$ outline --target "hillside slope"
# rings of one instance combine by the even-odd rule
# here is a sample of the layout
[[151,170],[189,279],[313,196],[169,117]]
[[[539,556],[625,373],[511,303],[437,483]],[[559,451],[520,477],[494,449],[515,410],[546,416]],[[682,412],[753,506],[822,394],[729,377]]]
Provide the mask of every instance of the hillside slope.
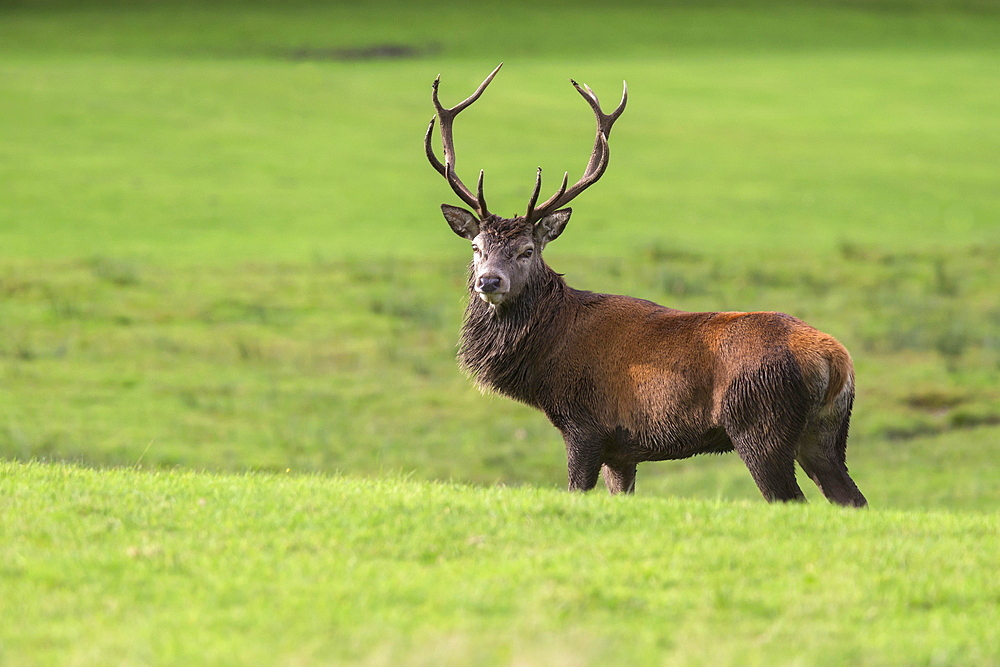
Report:
[[480,488],[402,480],[280,475],[218,475],[188,472],[98,471],[62,465],[1,463],[0,468],[0,663],[5,664],[413,664],[656,664],[995,664],[999,658],[998,515],[976,513],[845,511],[822,504],[795,506],[581,495],[529,488]]

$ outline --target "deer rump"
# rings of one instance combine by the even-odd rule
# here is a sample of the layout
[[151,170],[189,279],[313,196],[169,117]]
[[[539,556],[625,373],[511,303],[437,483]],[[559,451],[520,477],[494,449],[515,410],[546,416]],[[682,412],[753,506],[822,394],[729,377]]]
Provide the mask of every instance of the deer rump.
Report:
[[487,211],[481,171],[475,196],[456,175],[452,125],[456,115],[478,99],[500,68],[495,69],[470,98],[448,110],[438,102],[439,77],[434,83],[433,99],[440,123],[446,161],[438,161],[431,146],[434,118],[424,139],[428,159],[472,211],[442,204],[443,216],[456,234],[472,242],[468,303],[459,352],[460,363],[480,385],[541,409],[564,436],[570,490],[592,489],[601,474],[610,492],[633,492],[638,462],[684,458],[703,453],[738,451],[765,499],[776,501],[805,500],[794,475],[796,460],[831,502],[854,506],[868,504],[846,470],[846,446],[854,392],[854,371],[848,351],[835,339],[784,313],[681,312],[642,299],[574,290],[542,260],[542,249],[564,231],[572,211],[564,206],[603,175],[608,163],[608,135],[627,102],[627,86],[617,110],[605,115],[590,87],[573,84],[595,112],[598,136],[582,179],[569,188],[565,176],[557,193],[536,207],[541,184],[541,169],[525,215],[505,219]]

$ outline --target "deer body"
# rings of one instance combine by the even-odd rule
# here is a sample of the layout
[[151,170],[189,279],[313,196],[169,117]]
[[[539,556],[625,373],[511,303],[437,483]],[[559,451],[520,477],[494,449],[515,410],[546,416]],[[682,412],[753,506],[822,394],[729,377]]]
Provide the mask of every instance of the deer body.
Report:
[[[767,500],[804,500],[795,478],[796,460],[832,502],[863,507],[867,502],[846,471],[846,442],[854,391],[854,375],[849,353],[835,339],[784,313],[681,312],[642,299],[574,290],[542,260],[541,250],[564,231],[572,210],[561,206],[601,175],[607,164],[607,136],[626,99],[611,116],[601,113],[594,94],[578,87],[598,117],[598,139],[582,182],[567,190],[565,178],[558,194],[536,210],[540,173],[526,216],[507,219],[488,213],[482,191],[482,175],[476,197],[454,176],[454,164],[449,111],[438,104],[435,84],[435,102],[446,142],[444,165],[433,158],[427,134],[428,157],[475,212],[443,204],[445,218],[456,233],[472,242],[474,251],[469,284],[470,298],[462,331],[459,361],[480,385],[542,410],[565,438],[570,490],[593,489],[601,473],[610,492],[633,492],[637,463],[737,450]],[[496,69],[478,90],[458,111],[475,100],[496,73]]]

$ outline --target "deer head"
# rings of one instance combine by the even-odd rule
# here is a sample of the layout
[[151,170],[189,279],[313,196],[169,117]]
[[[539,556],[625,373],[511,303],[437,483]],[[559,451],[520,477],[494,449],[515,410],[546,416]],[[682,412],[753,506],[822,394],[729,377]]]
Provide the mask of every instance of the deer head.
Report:
[[[499,71],[501,62],[466,100],[451,108],[445,108],[440,102],[438,94],[440,75],[434,80],[432,98],[436,110],[425,135],[425,151],[430,163],[448,182],[454,192],[473,210],[442,204],[445,219],[456,234],[472,242],[473,255],[471,287],[480,298],[494,308],[517,297],[535,274],[544,268],[541,252],[545,245],[562,234],[573,210],[565,207],[571,200],[600,179],[608,166],[609,156],[608,140],[613,124],[623,112],[627,101],[627,84],[619,106],[610,114],[603,113],[597,97],[589,87],[570,81],[592,108],[597,122],[595,144],[584,174],[576,184],[568,188],[568,171],[565,175],[557,192],[539,205],[538,200],[542,184],[542,169],[538,168],[533,192],[524,216],[505,218],[489,213],[483,189],[483,170],[479,174],[476,195],[463,182],[456,173],[453,127],[455,117],[479,98]],[[432,138],[435,122],[439,122],[444,154],[443,164],[436,156],[432,146]]]

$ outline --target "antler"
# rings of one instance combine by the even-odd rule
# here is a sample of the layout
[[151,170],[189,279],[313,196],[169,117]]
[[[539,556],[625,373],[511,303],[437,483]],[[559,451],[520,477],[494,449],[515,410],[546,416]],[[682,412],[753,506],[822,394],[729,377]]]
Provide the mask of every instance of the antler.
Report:
[[623,93],[621,101],[617,108],[610,114],[603,113],[597,96],[586,84],[582,86],[571,78],[571,83],[593,109],[597,123],[597,129],[595,143],[589,162],[581,179],[571,187],[567,188],[568,180],[568,171],[564,176],[561,186],[558,192],[538,207],[535,207],[541,187],[541,168],[538,168],[535,187],[527,208],[526,219],[533,222],[564,206],[587,188],[599,180],[607,168],[609,160],[608,140],[613,125],[623,112],[627,102],[627,84],[623,81]]
[[[444,176],[454,191],[461,199],[475,210],[481,219],[489,215],[483,192],[483,170],[480,171],[477,189],[477,196],[473,194],[455,173],[455,153],[453,137],[453,123],[456,116],[479,98],[498,72],[504,63],[500,63],[488,76],[470,97],[452,108],[444,108],[439,100],[438,91],[440,75],[434,80],[432,98],[437,113],[431,120],[425,135],[425,152],[432,166]],[[432,146],[432,135],[435,121],[440,119],[440,130],[444,153],[444,164],[436,157]]]

